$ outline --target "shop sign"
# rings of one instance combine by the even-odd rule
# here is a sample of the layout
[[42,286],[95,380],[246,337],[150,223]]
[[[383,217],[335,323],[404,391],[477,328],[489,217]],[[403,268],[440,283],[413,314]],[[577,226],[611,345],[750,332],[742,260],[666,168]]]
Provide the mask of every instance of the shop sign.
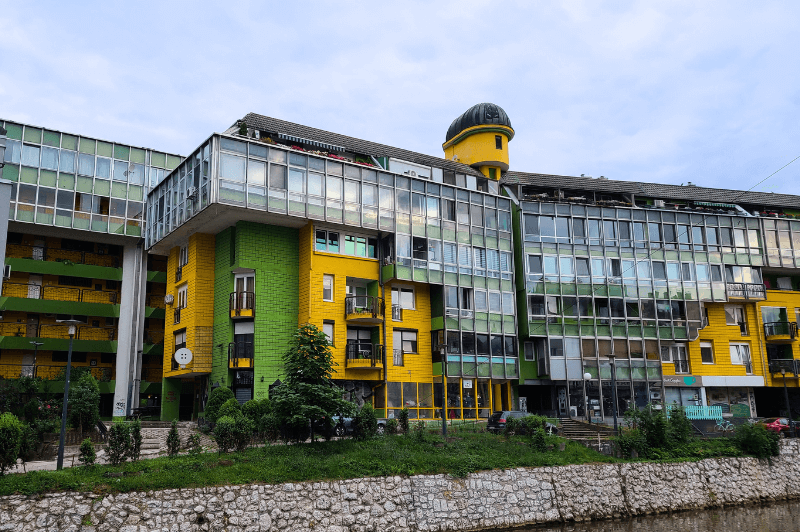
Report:
[[685,375],[677,375],[673,376],[663,376],[664,386],[671,387],[702,387],[703,385],[701,376]]

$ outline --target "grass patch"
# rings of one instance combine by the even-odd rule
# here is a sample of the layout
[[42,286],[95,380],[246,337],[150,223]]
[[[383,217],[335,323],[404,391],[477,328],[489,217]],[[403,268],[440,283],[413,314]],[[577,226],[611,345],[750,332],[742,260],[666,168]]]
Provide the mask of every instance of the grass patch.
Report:
[[[387,436],[361,442],[349,439],[294,445],[274,445],[221,456],[215,453],[206,453],[195,456],[166,457],[126,463],[120,466],[99,466],[67,468],[61,471],[39,471],[0,477],[0,495],[29,494],[67,490],[106,493],[259,483],[275,483],[403,475],[447,473],[459,477],[481,470],[609,462],[616,460],[562,438],[547,436],[547,444],[556,450],[537,452],[531,447],[528,438],[514,437],[509,439],[491,434],[460,432],[446,442],[439,436],[426,435],[424,439],[413,436]],[[109,477],[110,472],[124,472],[122,477]],[[565,451],[557,451],[561,442],[566,444]]]

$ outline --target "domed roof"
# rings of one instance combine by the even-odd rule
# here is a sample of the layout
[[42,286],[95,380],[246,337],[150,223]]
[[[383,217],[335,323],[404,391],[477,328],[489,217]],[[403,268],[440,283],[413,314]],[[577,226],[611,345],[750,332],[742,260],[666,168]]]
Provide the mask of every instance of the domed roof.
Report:
[[482,125],[496,125],[507,126],[513,130],[508,116],[504,110],[498,105],[490,103],[481,103],[473,106],[453,121],[448,129],[445,142],[449,141],[463,131],[471,127]]

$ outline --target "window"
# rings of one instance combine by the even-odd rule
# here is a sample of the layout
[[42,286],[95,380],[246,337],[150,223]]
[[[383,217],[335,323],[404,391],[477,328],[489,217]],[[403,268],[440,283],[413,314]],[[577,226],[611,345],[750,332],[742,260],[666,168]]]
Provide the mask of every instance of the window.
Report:
[[750,356],[750,351],[749,344],[739,343],[731,343],[730,345],[731,363],[737,365],[744,365],[747,374],[752,374],[752,366]]
[[394,329],[393,334],[393,349],[402,349],[403,353],[417,353],[417,331],[402,330]]
[[188,262],[188,246],[182,246],[180,247],[179,256],[179,262],[178,267],[182,267],[189,263]]
[[323,333],[327,336],[330,343],[334,345],[334,321],[323,321]]
[[726,324],[739,326],[743,337],[748,335],[746,320],[743,307],[732,305],[725,305]]
[[334,301],[334,275],[323,275],[323,301]]
[[714,364],[713,351],[713,346],[711,342],[701,342],[700,345],[701,356],[701,360],[703,364]]
[[502,149],[502,138],[500,135],[496,135],[495,137],[496,149]]
[[415,310],[415,293],[413,288],[399,287],[392,287],[392,305],[398,305],[404,309]]
[[184,285],[178,289],[177,298],[177,309],[187,308],[188,298],[188,285]]

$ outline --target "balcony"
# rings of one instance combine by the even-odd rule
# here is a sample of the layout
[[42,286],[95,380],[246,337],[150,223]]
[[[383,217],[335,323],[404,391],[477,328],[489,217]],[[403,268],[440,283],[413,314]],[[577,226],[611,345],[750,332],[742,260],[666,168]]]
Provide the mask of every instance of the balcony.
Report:
[[182,279],[182,266],[180,266],[176,268],[175,281],[177,283],[181,281]]
[[8,244],[6,252],[6,258],[17,258],[30,259],[42,261],[92,265],[117,268],[120,267],[120,257],[106,254],[46,247],[40,246],[30,246],[18,244]]
[[728,300],[766,300],[766,288],[764,284],[758,283],[726,283],[726,289]]
[[794,359],[774,359],[769,361],[769,371],[773,374],[780,374],[782,369],[788,374],[791,373],[796,377],[800,377],[800,360]]
[[346,345],[346,360],[345,367],[348,369],[367,369],[382,368],[383,362],[384,346],[379,344],[374,344],[367,342],[351,342]]
[[[62,324],[47,324],[33,325],[24,323],[6,322],[0,322],[0,336],[36,338],[69,339],[69,326]],[[77,333],[74,339],[81,340],[110,341],[115,340],[116,334],[116,328],[112,327],[94,327],[87,325],[77,327]]]
[[[53,381],[65,380],[66,362],[63,366],[55,365],[31,365],[9,364],[0,364],[0,378],[7,379],[17,379],[21,377],[37,377]],[[95,378],[100,382],[107,382],[115,380],[115,375],[114,368],[108,367],[94,367],[72,364],[73,369],[79,367],[88,369]],[[75,375],[74,371],[71,375],[71,380]]]
[[797,338],[797,322],[781,321],[778,322],[768,322],[764,324],[764,329],[766,340],[772,342],[791,342]]
[[403,320],[403,308],[399,305],[392,305],[391,308],[391,313],[392,319],[393,321],[402,322]]
[[688,360],[674,360],[675,374],[690,374],[689,362]]
[[230,316],[232,319],[245,318],[254,318],[255,302],[255,296],[254,292],[232,292],[229,297],[229,306]]
[[252,342],[231,342],[228,346],[228,354],[229,368],[254,368],[254,350]]
[[117,304],[119,299],[119,293],[114,291],[88,289],[60,286],[42,286],[37,284],[4,282],[2,288],[2,296],[8,297],[62,301],[109,304]]
[[174,324],[180,324],[181,318],[181,308],[176,308],[174,311]]
[[375,296],[358,296],[346,296],[345,301],[345,319],[355,322],[369,324],[379,324],[384,320],[385,304],[383,299]]

